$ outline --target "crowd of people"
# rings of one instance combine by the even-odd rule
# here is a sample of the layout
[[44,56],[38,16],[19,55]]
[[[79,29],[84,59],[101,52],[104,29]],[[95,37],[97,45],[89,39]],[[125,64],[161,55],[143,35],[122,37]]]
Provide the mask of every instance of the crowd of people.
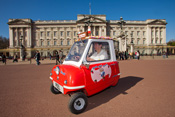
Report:
[[116,56],[116,58],[120,60],[134,59],[138,59],[139,61],[140,57],[140,53],[141,52],[137,51],[134,53],[130,53],[132,52],[128,53],[127,51],[123,52],[119,52],[119,54],[117,51]]
[[[139,49],[138,51],[131,53],[132,52],[128,53],[127,51],[117,52],[116,53],[116,59],[118,60],[122,60],[135,59],[140,60],[140,54]],[[54,54],[53,57],[50,53],[49,56],[50,60],[54,59],[56,61],[56,65],[61,64],[62,64],[64,60],[63,53],[60,49],[59,51]],[[39,51],[37,50],[35,55],[34,57],[36,61],[36,65],[40,65],[41,64],[40,59],[41,61],[41,56]],[[15,53],[13,57],[10,57],[13,59],[13,63],[16,62],[18,62],[19,57],[17,53]],[[6,63],[6,58],[7,58],[5,54],[2,54],[1,56],[1,60],[5,65]],[[164,51],[162,52],[163,58],[168,58],[168,56],[167,52]],[[22,61],[25,61],[25,59],[26,58],[22,57]],[[89,57],[87,60],[91,61]],[[93,57],[92,55],[92,57],[91,60]],[[30,59],[31,61],[31,58]]]

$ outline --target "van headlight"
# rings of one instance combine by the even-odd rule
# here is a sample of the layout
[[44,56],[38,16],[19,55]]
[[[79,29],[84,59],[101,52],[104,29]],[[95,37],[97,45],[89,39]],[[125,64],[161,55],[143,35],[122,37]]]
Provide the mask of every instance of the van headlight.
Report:
[[60,69],[58,66],[53,70],[55,71],[57,75],[59,75]]

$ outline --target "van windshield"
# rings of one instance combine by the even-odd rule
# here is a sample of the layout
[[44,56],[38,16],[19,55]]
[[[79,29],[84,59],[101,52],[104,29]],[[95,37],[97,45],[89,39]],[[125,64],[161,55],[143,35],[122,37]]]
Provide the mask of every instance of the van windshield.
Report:
[[85,40],[81,41],[75,42],[68,54],[65,60],[66,61],[74,61],[78,62],[80,60],[85,48],[87,44],[88,40]]

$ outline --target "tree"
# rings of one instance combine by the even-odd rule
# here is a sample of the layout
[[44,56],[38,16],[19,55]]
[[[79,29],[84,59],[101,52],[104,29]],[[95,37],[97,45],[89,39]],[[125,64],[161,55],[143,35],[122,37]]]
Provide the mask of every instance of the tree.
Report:
[[9,39],[5,37],[0,36],[0,49],[4,49],[9,47]]
[[173,39],[171,40],[166,44],[170,46],[175,46],[175,40]]

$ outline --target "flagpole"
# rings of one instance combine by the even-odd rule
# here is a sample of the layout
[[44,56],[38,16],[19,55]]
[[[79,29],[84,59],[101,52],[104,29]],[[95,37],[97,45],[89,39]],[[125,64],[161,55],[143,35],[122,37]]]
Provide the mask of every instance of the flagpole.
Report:
[[89,10],[91,16],[91,3],[89,3]]

